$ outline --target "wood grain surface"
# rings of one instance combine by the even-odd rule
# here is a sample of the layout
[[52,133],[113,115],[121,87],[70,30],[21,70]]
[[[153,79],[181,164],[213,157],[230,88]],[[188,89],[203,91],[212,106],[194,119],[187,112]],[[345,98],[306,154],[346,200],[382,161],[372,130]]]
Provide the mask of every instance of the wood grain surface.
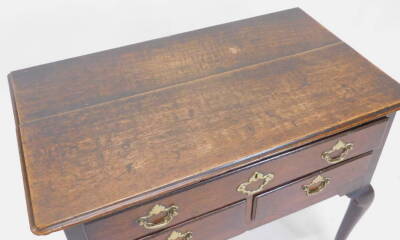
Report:
[[151,41],[93,54],[17,71],[12,73],[14,90],[18,95],[17,102],[20,122],[28,122],[67,112],[118,99],[123,99],[138,95],[146,94],[179,84],[216,74],[220,74],[242,67],[287,56],[338,42],[337,38],[321,27],[312,19],[308,17],[301,10],[291,10],[218,26]]
[[400,88],[398,84],[330,33],[298,8],[281,12],[89,55],[16,71],[9,75],[21,152],[21,156],[32,231],[38,234],[45,234],[100,217],[139,203],[144,200],[211,177],[267,156],[293,148],[394,112],[400,107]]

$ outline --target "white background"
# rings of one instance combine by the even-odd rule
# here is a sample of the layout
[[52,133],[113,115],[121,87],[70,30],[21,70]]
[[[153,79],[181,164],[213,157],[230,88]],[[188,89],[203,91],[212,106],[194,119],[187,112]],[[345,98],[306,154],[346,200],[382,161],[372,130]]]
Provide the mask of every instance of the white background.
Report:
[[[98,0],[82,1],[38,0],[40,1],[0,0],[0,139],[1,153],[0,176],[0,239],[10,239],[23,240],[30,239],[65,240],[64,234],[59,232],[43,237],[34,236],[29,230],[14,125],[6,75],[10,71],[72,57],[174,34],[299,6],[338,36],[395,79],[400,80],[400,3],[395,0],[356,0],[336,1],[312,0],[308,1],[262,0],[258,1],[242,0],[180,0],[102,1]],[[394,123],[375,175],[373,181],[376,191],[376,199],[373,205],[350,236],[352,240],[399,239],[400,187],[400,120],[399,116]],[[349,201],[345,198],[335,197],[329,200],[234,238],[236,240],[265,239],[292,239],[315,240],[333,239],[335,233]]]

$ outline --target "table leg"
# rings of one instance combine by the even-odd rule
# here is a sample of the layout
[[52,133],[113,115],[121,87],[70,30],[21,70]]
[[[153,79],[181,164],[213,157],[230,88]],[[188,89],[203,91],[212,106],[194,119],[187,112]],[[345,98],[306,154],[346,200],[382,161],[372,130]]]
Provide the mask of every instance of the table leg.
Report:
[[72,227],[65,230],[64,231],[67,238],[67,240],[87,240],[86,232],[83,224],[82,224]]
[[374,191],[371,185],[368,185],[351,193],[347,195],[351,200],[349,206],[336,236],[335,240],[346,240],[352,230],[359,220],[370,206],[372,204],[374,197]]

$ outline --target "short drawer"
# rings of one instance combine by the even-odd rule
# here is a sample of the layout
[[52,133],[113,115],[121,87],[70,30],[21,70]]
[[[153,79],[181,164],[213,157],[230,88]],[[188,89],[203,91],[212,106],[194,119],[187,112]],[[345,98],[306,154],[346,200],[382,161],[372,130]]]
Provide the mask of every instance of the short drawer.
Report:
[[346,162],[331,167],[325,170],[320,171],[283,186],[261,194],[255,197],[253,212],[253,217],[257,225],[261,225],[287,215],[296,211],[333,196],[346,194],[359,188],[366,184],[364,178],[369,169],[372,153],[368,153]]
[[379,143],[385,127],[387,120],[383,118],[360,127],[341,133],[281,155],[267,159],[258,162],[227,173],[211,179],[174,192],[152,201],[97,220],[86,224],[89,240],[130,239],[136,239],[206,213],[241,200],[247,197],[275,187],[291,180],[332,165],[328,160],[334,162],[340,154],[344,160],[356,156],[374,149]]
[[188,239],[197,240],[218,240],[227,239],[237,235],[245,231],[246,204],[245,200],[240,202],[194,219],[179,225],[155,234],[143,238],[140,240],[190,240]]

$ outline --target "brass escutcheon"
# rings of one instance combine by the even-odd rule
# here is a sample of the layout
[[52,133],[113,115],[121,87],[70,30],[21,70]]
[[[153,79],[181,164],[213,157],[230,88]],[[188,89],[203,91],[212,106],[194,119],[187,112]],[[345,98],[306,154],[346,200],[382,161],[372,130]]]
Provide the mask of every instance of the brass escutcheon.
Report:
[[[255,172],[247,182],[240,184],[238,188],[237,189],[238,192],[248,195],[252,195],[257,193],[263,190],[266,185],[274,178],[274,175],[270,173],[265,175],[259,172]],[[262,184],[255,190],[247,190],[247,186],[250,184],[258,181],[262,181]]]
[[330,182],[330,179],[319,175],[309,184],[302,186],[302,189],[306,192],[307,196],[311,196],[319,193],[323,191]]
[[[140,217],[137,221],[137,223],[147,229],[156,229],[161,228],[167,225],[172,221],[174,217],[178,215],[178,207],[174,205],[173,205],[169,207],[168,208],[162,205],[158,204],[157,203],[150,211],[147,216]],[[156,223],[151,222],[150,218],[162,213],[166,215],[162,218],[162,220]]]
[[[344,141],[340,140],[338,140],[338,141],[330,150],[323,152],[321,156],[324,161],[325,159],[328,163],[333,164],[343,161],[350,150],[352,150],[354,146],[354,144],[350,143],[345,143]],[[331,154],[335,152],[338,151],[340,152],[340,155],[335,157],[332,157]]]
[[182,233],[177,231],[173,231],[170,236],[169,236],[167,240],[175,240],[179,239],[188,240],[192,239],[192,232],[190,232]]

